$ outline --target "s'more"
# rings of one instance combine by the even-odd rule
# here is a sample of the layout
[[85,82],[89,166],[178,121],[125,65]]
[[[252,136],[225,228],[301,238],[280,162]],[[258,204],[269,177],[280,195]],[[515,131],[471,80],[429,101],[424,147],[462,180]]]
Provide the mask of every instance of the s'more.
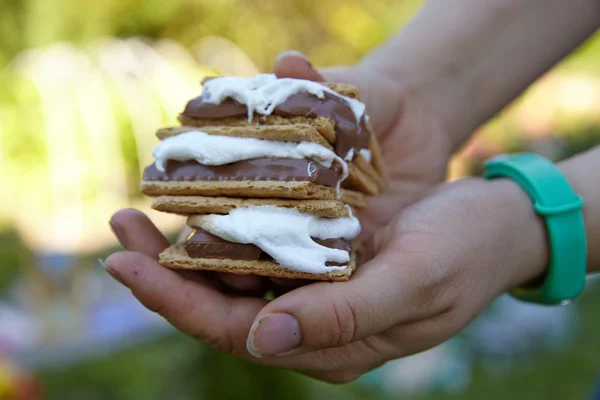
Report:
[[336,281],[349,279],[356,266],[357,239],[361,228],[356,212],[367,204],[366,197],[377,194],[386,189],[387,179],[380,150],[356,87],[344,84],[324,83],[260,74],[251,78],[231,77],[211,77],[203,81],[201,95],[189,101],[178,118],[181,125],[159,129],[156,134],[160,141],[153,150],[154,163],[145,168],[140,186],[142,193],[153,197],[152,207],[160,211],[184,215],[193,231],[183,243],[174,244],[159,255],[159,262],[168,269],[207,270],[287,278]]

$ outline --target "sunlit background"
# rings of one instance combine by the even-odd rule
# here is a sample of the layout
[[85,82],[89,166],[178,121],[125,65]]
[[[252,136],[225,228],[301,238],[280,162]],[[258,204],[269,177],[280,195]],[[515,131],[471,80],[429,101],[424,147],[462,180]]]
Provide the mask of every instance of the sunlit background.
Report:
[[[257,367],[213,351],[180,334],[138,304],[104,273],[96,261],[118,248],[106,221],[118,208],[135,207],[146,211],[165,232],[175,235],[182,219],[153,212],[138,190],[141,169],[150,162],[156,128],[173,122],[187,100],[199,93],[199,82],[206,73],[249,76],[270,69],[276,54],[285,49],[299,49],[321,66],[354,62],[401,27],[417,11],[421,1],[379,0],[278,1],[226,0],[99,0],[83,2],[72,0],[0,0],[0,399],[337,399],[390,398],[449,399],[582,399],[591,395],[600,365],[600,343],[596,340],[600,322],[594,306],[600,302],[600,291],[592,283],[577,305],[558,309],[541,308],[502,298],[460,336],[431,351],[387,365],[348,386],[328,386],[282,371]],[[558,160],[600,143],[600,35],[540,80],[526,94],[480,132],[452,163],[451,178],[480,173],[481,161],[497,153],[529,149]]]

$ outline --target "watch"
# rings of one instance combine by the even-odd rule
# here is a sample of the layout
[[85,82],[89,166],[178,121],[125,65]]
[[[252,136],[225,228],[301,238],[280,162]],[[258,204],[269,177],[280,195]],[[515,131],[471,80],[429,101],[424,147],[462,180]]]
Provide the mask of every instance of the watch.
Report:
[[506,178],[511,179],[519,185],[531,198],[535,212],[545,218],[550,248],[550,263],[541,285],[528,285],[513,289],[510,292],[513,296],[525,301],[551,305],[564,304],[577,297],[585,287],[587,264],[587,244],[585,227],[582,211],[583,199],[577,195],[562,172],[548,159],[532,153],[521,153],[512,155],[500,155],[485,162],[485,179]]

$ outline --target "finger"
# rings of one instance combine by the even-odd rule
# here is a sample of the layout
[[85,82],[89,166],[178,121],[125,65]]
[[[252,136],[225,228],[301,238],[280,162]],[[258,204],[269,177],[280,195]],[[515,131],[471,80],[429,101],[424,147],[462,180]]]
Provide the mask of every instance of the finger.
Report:
[[274,278],[269,278],[269,287],[275,297],[279,297],[297,288],[308,284],[313,283],[313,281],[298,279]]
[[260,309],[266,304],[265,300],[254,298],[228,297],[209,285],[186,279],[175,272],[160,266],[154,259],[142,254],[130,252],[122,252],[111,255],[105,262],[107,268],[114,272],[122,283],[130,289],[135,297],[147,308],[158,313],[178,329],[199,340],[219,350],[247,356],[247,352],[244,345],[246,337],[253,320]]
[[385,74],[375,73],[366,67],[360,65],[351,67],[337,67],[319,70],[326,82],[334,82],[347,83],[356,86],[359,90],[361,100],[366,106],[375,134],[379,136],[389,131],[391,126],[402,116],[402,100],[404,91],[399,82],[385,77]]
[[142,253],[153,258],[157,258],[159,253],[170,245],[168,239],[162,234],[145,214],[135,209],[125,209],[119,211],[113,215],[109,223],[118,240],[125,249]]
[[[121,280],[146,307],[159,314],[181,331],[219,350],[229,352],[246,359],[252,359],[245,346],[245,339],[253,319],[267,301],[251,298],[230,298],[207,286],[183,278],[175,272],[161,267],[154,260],[137,253],[123,252],[111,256],[106,262],[107,268],[117,273]],[[355,342],[340,348],[320,350],[312,353],[288,357],[255,360],[261,364],[293,369],[319,379],[334,383],[344,383],[355,379],[363,373],[382,364],[395,354],[388,341],[370,339],[365,341]]]
[[434,317],[411,323],[401,325],[390,330],[341,347],[324,349],[309,353],[288,357],[272,358],[268,360],[281,360],[283,365],[290,360],[294,360],[296,371],[304,373],[318,379],[333,383],[347,383],[356,379],[365,373],[381,365],[390,360],[410,356],[432,348],[450,338],[460,330],[460,324],[454,322],[459,316],[449,312]]
[[274,285],[290,289],[296,288],[311,283],[311,281],[303,279],[276,278],[272,277],[274,278],[269,278],[270,282]]
[[209,285],[213,288],[221,292],[224,292],[223,284],[212,271],[196,270],[173,270],[180,276],[187,280],[193,281],[199,284],[205,285]]
[[[122,252],[113,255],[106,260],[106,267],[115,272],[126,286],[130,288],[135,297],[146,307],[162,316],[179,330],[222,351],[230,352],[245,359],[251,359],[261,364],[298,370],[322,380],[339,381],[356,375],[365,366],[384,361],[378,354],[372,354],[371,350],[360,344],[354,343],[339,351],[329,351],[338,349],[329,349],[313,353],[283,358],[256,359],[246,351],[246,338],[252,322],[259,311],[268,302],[254,298],[231,298],[208,286],[200,283],[201,275],[194,281],[187,280],[174,271],[163,268],[152,259],[138,253]],[[351,371],[346,365],[352,365]]]
[[389,344],[380,345],[381,340],[375,340],[371,337],[363,341],[355,342],[340,348],[329,348],[295,356],[258,359],[262,363],[291,369],[317,379],[331,383],[347,383],[356,379],[365,373],[383,364],[394,357],[391,352],[383,353],[378,348],[390,348]]
[[303,54],[297,51],[289,50],[281,53],[277,56],[273,70],[274,74],[279,78],[290,78],[303,79],[315,81],[323,81],[324,79],[322,75],[315,69],[307,57]]
[[252,327],[248,340],[249,352],[259,357],[279,355],[299,354],[318,349],[333,347],[340,347],[386,330],[397,324],[425,317],[434,311],[430,304],[428,283],[418,282],[425,279],[412,271],[426,272],[427,266],[422,265],[426,257],[414,257],[410,253],[403,255],[393,251],[387,251],[382,253],[359,269],[353,278],[346,282],[311,284],[292,291],[274,300],[261,310]]
[[347,83],[358,87],[361,99],[366,105],[375,133],[379,135],[387,131],[401,113],[401,102],[403,90],[397,80],[388,79],[382,74],[376,74],[365,66],[337,67],[324,69],[317,71],[307,57],[298,51],[289,50],[281,53],[277,56],[273,70],[276,76],[280,78],[292,78],[312,80],[320,82],[324,81],[331,82]]
[[235,291],[243,293],[256,293],[259,295],[265,291],[266,287],[266,279],[262,277],[254,275],[240,275],[223,272],[217,274],[220,281]]

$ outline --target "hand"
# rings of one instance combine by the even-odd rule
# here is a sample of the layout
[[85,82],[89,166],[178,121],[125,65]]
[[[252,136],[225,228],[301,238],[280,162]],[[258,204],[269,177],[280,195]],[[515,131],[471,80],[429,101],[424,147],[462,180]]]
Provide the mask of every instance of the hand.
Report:
[[181,331],[215,348],[261,364],[292,369],[327,382],[348,382],[389,360],[422,351],[446,340],[458,332],[497,295],[510,288],[528,281],[541,274],[547,261],[544,225],[534,214],[529,197],[510,181],[487,182],[473,179],[442,186],[428,197],[408,207],[374,235],[374,259],[359,268],[349,282],[311,284],[295,289],[270,302],[256,297],[243,297],[224,294],[222,285],[209,274],[180,273],[163,268],[156,261],[157,254],[170,244],[141,212],[130,210],[117,213],[113,219],[129,251],[115,254],[106,260],[107,270],[130,290],[145,306],[161,315]]
[[390,187],[387,192],[369,199],[369,205],[360,215],[364,236],[370,236],[378,229],[386,225],[403,208],[426,195],[429,189],[445,179],[448,161],[454,149],[458,144],[452,143],[450,137],[437,113],[422,104],[417,93],[411,92],[396,79],[388,78],[385,72],[378,70],[378,65],[385,65],[372,60],[350,67],[340,67],[317,72],[302,54],[295,52],[284,52],[277,59],[273,70],[277,76],[353,84],[359,88],[361,99],[365,104],[379,142],[390,179]]
[[[155,262],[157,255],[170,244],[145,216],[135,211],[127,210],[116,214],[111,221],[113,229],[129,252],[114,254],[106,262],[108,271],[118,280],[130,288],[135,296],[150,309],[158,312],[178,328],[204,342],[242,357],[256,359],[244,347],[250,327],[270,310],[277,309],[277,304],[307,304],[306,311],[312,310],[317,304],[310,305],[316,298],[303,299],[325,289],[330,294],[338,293],[342,296],[322,311],[328,317],[339,309],[339,303],[346,306],[338,316],[349,320],[339,319],[338,332],[334,328],[323,332],[331,344],[318,346],[345,345],[338,349],[326,349],[290,358],[260,359],[261,363],[292,368],[321,379],[335,381],[348,379],[354,373],[366,370],[399,354],[379,351],[361,361],[362,355],[368,352],[370,340],[359,340],[368,332],[375,332],[377,325],[368,328],[359,336],[349,338],[344,326],[353,327],[357,322],[347,312],[362,306],[371,307],[360,296],[371,297],[380,290],[372,286],[381,276],[366,274],[359,270],[350,282],[341,284],[313,284],[285,293],[294,288],[307,283],[227,274],[176,272],[164,269]],[[419,104],[418,99],[382,73],[361,66],[353,68],[343,68],[323,72],[327,80],[351,83],[358,86],[380,141],[391,182],[389,192],[371,199],[369,206],[361,216],[364,233],[369,236],[380,230],[372,244],[371,253],[390,260],[396,256],[385,256],[384,248],[391,253],[392,247],[385,247],[392,228],[379,230],[393,220],[401,209],[424,196],[430,188],[444,179],[447,161],[452,150],[452,145],[435,114]],[[278,59],[274,68],[277,75],[317,80],[325,80],[302,56],[291,54]],[[308,350],[323,341],[312,332],[318,325],[308,321],[297,323],[291,320],[296,330],[295,340]],[[286,335],[274,332],[269,343],[281,349],[289,346]],[[281,297],[269,305],[261,296],[269,284]],[[261,350],[260,340],[256,340],[249,345],[254,354],[268,355],[272,350]],[[263,323],[261,333],[273,328],[271,324]],[[291,313],[274,317],[289,321]],[[362,286],[366,294],[362,295],[358,288]],[[340,367],[348,362],[346,370]],[[297,318],[298,312],[290,310]],[[364,266],[364,272],[372,267]]]

